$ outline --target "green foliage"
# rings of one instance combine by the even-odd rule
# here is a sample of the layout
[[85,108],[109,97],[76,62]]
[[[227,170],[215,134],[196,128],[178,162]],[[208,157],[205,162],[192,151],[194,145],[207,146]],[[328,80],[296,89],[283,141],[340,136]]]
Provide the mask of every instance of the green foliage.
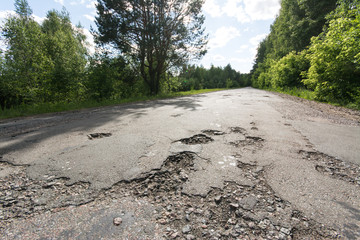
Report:
[[306,88],[314,91],[313,97],[318,100],[346,105],[350,103],[360,106],[359,96],[360,88],[360,0],[339,0],[335,9],[335,1],[296,0],[282,0],[280,13],[271,28],[271,32],[267,38],[260,43],[253,70],[251,71],[252,83],[254,87],[273,89],[280,91],[292,92],[294,88]]
[[329,26],[321,35],[312,39],[312,43],[309,49],[310,53],[308,57],[311,64],[306,80],[303,81],[308,87],[314,90],[318,100],[342,103],[355,102],[359,102],[360,84],[360,13],[360,0],[350,2],[346,1],[341,1],[336,11],[329,15]]
[[[42,91],[44,86],[43,79],[48,79],[49,75],[49,68],[51,68],[52,63],[44,51],[44,34],[41,30],[39,24],[34,21],[27,13],[23,13],[23,14],[11,17],[7,19],[2,29],[2,34],[6,43],[8,48],[5,54],[5,59],[1,81],[3,86],[0,99],[2,108],[23,103],[30,103],[36,101],[40,101],[42,97]],[[17,12],[21,12],[26,10],[17,9]]]
[[45,35],[44,42],[47,56],[51,59],[52,65],[50,76],[46,83],[48,87],[45,92],[46,94],[44,101],[54,101],[56,102],[61,100],[69,101],[81,98],[81,94],[84,90],[82,81],[85,73],[87,50],[84,45],[85,36],[82,34],[80,29],[74,29],[71,23],[69,14],[64,8],[62,12],[52,10],[47,13],[47,17],[42,24],[42,30]]
[[122,57],[111,58],[107,53],[101,55],[97,54],[90,59],[90,65],[88,69],[88,73],[87,80],[85,84],[87,91],[87,96],[92,99],[99,101],[102,101],[106,99],[110,99],[117,100],[136,96],[141,94],[136,88],[137,76]]

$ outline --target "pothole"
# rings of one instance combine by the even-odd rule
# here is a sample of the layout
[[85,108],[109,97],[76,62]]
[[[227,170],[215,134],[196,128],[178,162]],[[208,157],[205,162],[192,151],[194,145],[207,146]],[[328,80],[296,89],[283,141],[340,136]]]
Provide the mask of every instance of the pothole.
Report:
[[238,127],[232,127],[230,128],[231,132],[236,133],[246,134],[246,130],[244,128]]
[[205,144],[213,141],[215,140],[211,138],[204,134],[198,134],[188,138],[184,138],[179,140],[181,143],[186,144]]
[[207,129],[209,130],[202,130],[201,132],[205,134],[212,135],[224,135],[225,133],[225,132],[217,130],[211,130]]
[[92,133],[86,136],[91,140],[96,139],[107,137],[109,137],[113,135],[110,133]]
[[247,137],[246,135],[245,140],[240,140],[232,142],[230,142],[230,144],[236,147],[243,147],[251,145],[260,148],[263,146],[264,139],[260,137],[248,136]]
[[352,163],[343,161],[319,152],[310,152],[301,150],[300,153],[304,159],[311,161],[315,163],[315,169],[319,172],[323,174],[327,175],[333,178],[339,179],[360,186],[360,166]]

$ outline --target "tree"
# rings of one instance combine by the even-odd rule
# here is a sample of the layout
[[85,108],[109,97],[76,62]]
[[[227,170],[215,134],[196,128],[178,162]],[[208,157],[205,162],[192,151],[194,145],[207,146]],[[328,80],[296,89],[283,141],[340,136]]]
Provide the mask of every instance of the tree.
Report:
[[336,10],[330,14],[328,18],[329,22],[328,28],[320,35],[312,39],[312,43],[309,49],[310,53],[308,57],[310,61],[311,66],[309,70],[307,78],[303,81],[307,86],[315,90],[316,97],[320,100],[342,103],[355,102],[360,106],[360,15],[360,0],[346,1],[348,0],[341,0]]
[[73,100],[80,97],[82,90],[82,81],[84,78],[85,68],[87,61],[87,50],[85,46],[85,36],[81,31],[81,26],[73,27],[69,14],[64,8],[61,12],[54,10],[49,11],[46,18],[43,23],[41,28],[45,36],[44,42],[47,56],[51,59],[52,64],[51,75],[47,81],[47,88],[44,94],[46,97],[45,101]]
[[26,0],[17,0],[15,4],[17,15],[7,18],[2,29],[2,34],[7,45],[7,50],[5,54],[5,64],[1,79],[8,92],[1,94],[5,94],[6,102],[7,107],[22,103],[28,103],[40,100],[41,98],[42,80],[48,78],[50,62],[46,56],[44,50],[44,36],[38,23],[37,24],[31,16],[32,12]]
[[120,1],[108,0],[98,0],[96,23],[98,30],[95,34],[97,41],[102,44],[109,44],[119,50],[133,65],[140,72],[143,79],[149,87],[151,94],[158,94],[160,87],[160,82],[161,78],[167,70],[185,63],[191,59],[200,59],[206,52],[207,36],[204,36],[204,30],[202,27],[204,20],[204,16],[200,13],[204,0],[124,0]]

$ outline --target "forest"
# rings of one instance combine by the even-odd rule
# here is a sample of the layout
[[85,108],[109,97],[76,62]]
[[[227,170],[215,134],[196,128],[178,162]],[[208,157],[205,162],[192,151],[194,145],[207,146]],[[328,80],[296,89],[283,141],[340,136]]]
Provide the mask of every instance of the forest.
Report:
[[[259,45],[251,74],[236,72],[229,63],[226,67],[212,66],[208,69],[190,63],[206,54],[207,37],[203,30],[204,17],[201,12],[203,1],[194,0],[188,5],[186,0],[160,1],[145,1],[141,7],[138,1],[120,1],[124,6],[114,6],[116,1],[97,0],[97,16],[95,22],[97,29],[92,32],[97,44],[95,53],[89,53],[87,40],[81,25],[75,25],[71,22],[69,14],[65,8],[61,11],[49,10],[44,21],[40,25],[32,16],[32,10],[26,0],[14,0],[16,15],[8,16],[1,28],[1,39],[6,45],[6,50],[0,53],[0,112],[30,106],[91,102],[120,101],[125,99],[204,89],[235,88],[247,86],[289,93],[311,99],[360,109],[360,0],[281,0],[281,9],[270,29],[270,33]],[[167,2],[177,2],[170,6]]]
[[350,107],[360,109],[360,0],[282,0],[280,12],[271,27],[270,33],[259,45],[254,65],[251,74],[251,82],[254,87],[296,94],[300,96],[321,101]]
[[[135,35],[137,40],[144,36],[157,36],[167,28],[173,27],[166,22],[161,22],[154,17],[162,14],[159,9],[166,9],[166,6],[144,6],[153,12],[153,19],[146,19],[150,24],[132,32],[128,29],[124,29],[123,25],[114,28],[110,21],[119,21],[119,19],[111,19],[105,13],[111,7],[112,1],[99,1],[98,10],[99,15],[96,21],[99,30],[93,32],[97,42],[96,52],[90,55],[87,45],[87,41],[81,25],[73,26],[69,14],[65,8],[61,11],[49,10],[45,20],[40,24],[36,22],[32,16],[32,10],[26,0],[15,0],[16,15],[9,16],[1,28],[1,36],[6,44],[6,51],[0,53],[0,97],[1,111],[27,106],[94,101],[100,102],[109,100],[115,102],[123,99],[162,94],[172,92],[218,88],[233,88],[250,85],[249,75],[236,72],[230,65],[223,68],[213,66],[209,69],[187,64],[192,58],[188,55],[189,50],[184,47],[195,47],[188,44],[193,43],[199,51],[195,57],[200,58],[205,52],[206,40],[201,27],[204,20],[199,12],[201,8],[201,4],[190,6],[193,20],[194,24],[187,28],[181,21],[176,25],[181,27],[171,29],[172,33],[182,37],[171,43],[172,38],[167,35],[162,36],[157,39],[145,37],[138,42],[130,42],[131,37]],[[129,17],[122,17],[125,26],[131,26],[140,22],[134,22],[145,16],[135,16]],[[177,0],[178,8],[172,9],[173,13],[180,12],[181,7],[187,6],[185,0]],[[157,44],[165,45],[166,42],[170,47],[162,51],[156,51],[161,48]],[[113,37],[113,31],[121,32],[121,36]],[[137,44],[139,51],[127,47]],[[129,12],[118,12],[125,15]],[[200,0],[193,3],[201,3]],[[197,35],[192,34],[197,31]]]

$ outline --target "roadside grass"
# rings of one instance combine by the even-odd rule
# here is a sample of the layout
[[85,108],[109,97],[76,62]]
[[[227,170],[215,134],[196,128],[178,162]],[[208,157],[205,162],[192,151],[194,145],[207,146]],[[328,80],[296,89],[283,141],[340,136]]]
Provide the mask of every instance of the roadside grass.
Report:
[[349,103],[343,102],[345,103],[337,102],[332,102],[318,101],[320,100],[316,99],[315,92],[310,90],[299,88],[294,88],[276,89],[271,88],[269,89],[264,89],[270,91],[277,92],[294,96],[313,101],[315,101],[330,104],[330,105],[343,107],[355,110],[360,110],[360,103],[359,101],[355,103]]
[[194,90],[182,92],[177,92],[155,95],[157,96],[140,96],[131,98],[115,100],[103,100],[101,101],[89,100],[81,102],[69,102],[51,103],[47,103],[28,105],[21,105],[13,108],[2,110],[0,108],[0,119],[4,119],[29,116],[48,113],[52,113],[68,111],[80,110],[90,108],[100,107],[105,106],[111,106],[129,103],[145,101],[161,99],[174,98],[179,97],[199,94],[217,91],[225,90],[227,89],[203,89],[201,90]]

